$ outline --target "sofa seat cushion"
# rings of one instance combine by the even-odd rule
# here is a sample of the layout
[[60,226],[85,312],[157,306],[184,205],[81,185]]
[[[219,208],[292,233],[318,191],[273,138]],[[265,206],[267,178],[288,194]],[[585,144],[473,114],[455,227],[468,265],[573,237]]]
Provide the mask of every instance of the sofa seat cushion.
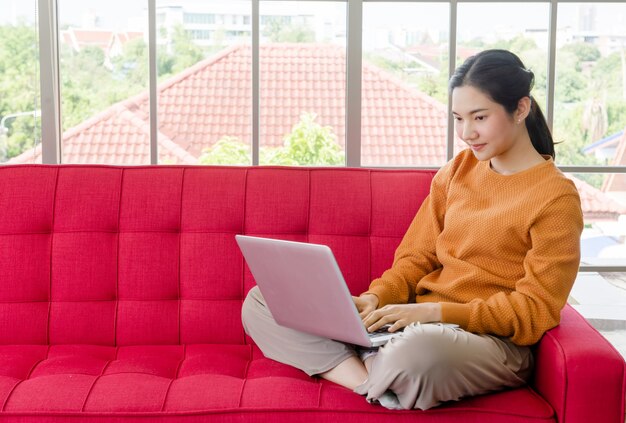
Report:
[[257,347],[248,345],[192,344],[111,347],[91,345],[0,345],[0,398],[3,415],[23,415],[33,418],[47,416],[49,421],[61,416],[118,416],[120,421],[159,414],[162,418],[191,417],[203,414],[215,415],[217,420],[227,420],[235,414],[244,414],[262,419],[272,411],[281,411],[273,417],[295,420],[338,417],[347,412],[356,414],[360,421],[394,415],[394,421],[415,420],[416,414],[423,416],[424,421],[450,421],[462,411],[466,422],[471,415],[481,422],[552,421],[552,408],[529,387],[469,399],[427,411],[389,411],[379,406],[368,404],[363,397],[332,383],[309,377],[301,371],[265,358]]

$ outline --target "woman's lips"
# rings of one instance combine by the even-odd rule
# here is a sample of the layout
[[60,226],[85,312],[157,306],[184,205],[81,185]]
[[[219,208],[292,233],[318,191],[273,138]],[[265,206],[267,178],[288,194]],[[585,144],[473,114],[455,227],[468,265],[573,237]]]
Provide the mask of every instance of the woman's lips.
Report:
[[487,145],[484,143],[482,144],[478,144],[470,145],[470,148],[474,151],[479,151],[485,147]]

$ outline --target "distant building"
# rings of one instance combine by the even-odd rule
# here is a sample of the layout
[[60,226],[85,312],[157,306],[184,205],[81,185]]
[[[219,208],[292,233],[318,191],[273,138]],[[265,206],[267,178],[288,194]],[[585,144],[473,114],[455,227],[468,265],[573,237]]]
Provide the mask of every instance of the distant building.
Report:
[[[589,154],[594,154],[598,158],[613,166],[626,166],[626,127],[625,129],[602,139],[584,148],[583,152]],[[605,193],[626,206],[626,174],[609,174],[606,178],[601,189]]]
[[77,53],[86,47],[95,47],[100,48],[104,53],[105,57],[104,66],[111,69],[111,59],[123,53],[123,48],[125,44],[132,40],[145,38],[143,32],[129,31],[114,31],[103,29],[91,28],[87,29],[71,27],[60,32],[60,39],[61,43],[67,46]]

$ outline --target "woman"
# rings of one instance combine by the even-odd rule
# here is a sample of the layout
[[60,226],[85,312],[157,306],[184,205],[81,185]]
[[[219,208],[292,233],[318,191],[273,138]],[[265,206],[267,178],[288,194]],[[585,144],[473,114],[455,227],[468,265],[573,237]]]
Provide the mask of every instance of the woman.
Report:
[[537,342],[546,331],[557,325],[578,270],[583,222],[579,196],[575,187],[555,166],[553,140],[540,108],[531,95],[534,76],[513,53],[502,50],[486,50],[468,59],[456,71],[449,83],[456,133],[469,147],[440,169],[433,180],[430,193],[423,203],[396,251],[392,267],[371,283],[369,290],[354,299],[366,327],[372,332],[389,323],[391,332],[403,332],[379,350],[363,351],[342,343],[280,327],[271,318],[258,289],[251,290],[243,306],[242,315],[245,329],[267,356],[347,387],[389,408],[426,410],[443,402],[524,384],[532,372],[533,358],[529,346]]

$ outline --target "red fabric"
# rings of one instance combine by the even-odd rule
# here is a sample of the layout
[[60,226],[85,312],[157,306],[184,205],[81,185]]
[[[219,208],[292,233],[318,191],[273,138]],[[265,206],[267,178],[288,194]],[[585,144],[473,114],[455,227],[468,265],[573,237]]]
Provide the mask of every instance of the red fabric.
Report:
[[240,320],[241,303],[254,282],[233,238],[238,233],[328,244],[333,250],[353,294],[360,293],[391,264],[395,249],[430,187],[433,171],[257,167],[137,167],[24,165],[0,167],[0,310],[0,416],[18,422],[111,421],[225,421],[325,421],[498,422],[622,422],[624,409],[624,362],[616,351],[572,309],[565,309],[563,324],[549,333],[537,348],[537,369],[533,386],[487,395],[445,405],[428,411],[391,411],[370,404],[352,392],[263,357],[244,332]]
[[[600,422],[624,422],[626,382],[626,369],[623,357],[572,308],[568,306],[563,311],[560,325],[546,334],[538,346],[536,353],[537,366],[534,385],[538,392],[546,398],[554,408],[559,422],[580,423],[593,421]],[[609,407],[590,407],[589,404],[613,404]]]

